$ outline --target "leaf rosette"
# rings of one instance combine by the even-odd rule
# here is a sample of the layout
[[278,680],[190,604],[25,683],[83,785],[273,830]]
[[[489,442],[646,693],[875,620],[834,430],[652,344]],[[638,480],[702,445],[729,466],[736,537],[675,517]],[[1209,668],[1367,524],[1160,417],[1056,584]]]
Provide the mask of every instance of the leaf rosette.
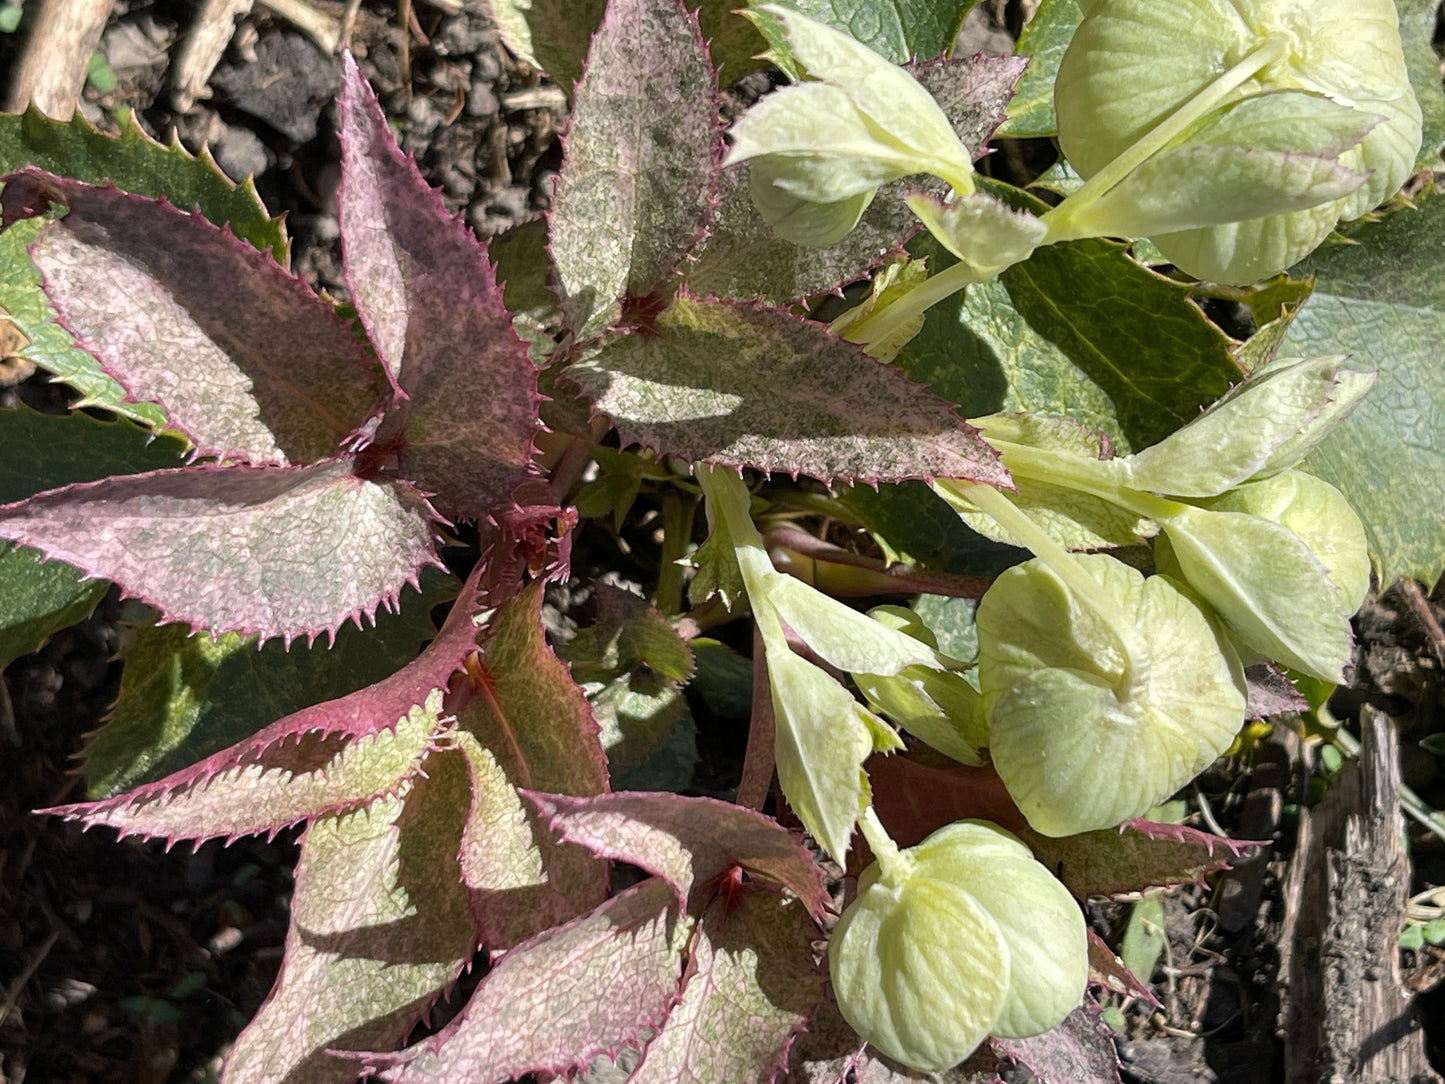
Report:
[[1088,970],[1085,927],[1080,909],[1066,890],[1015,836],[985,821],[961,821],[939,829],[918,845],[901,852],[885,853],[861,875],[858,895],[834,929],[828,952],[833,989],[841,1012],[850,1025],[883,1053],[921,1071],[941,1071],[965,1059],[989,1034],[1012,1038],[1034,1035],[1058,1025],[1082,1000]]
[[979,678],[989,717],[990,750],[996,770],[1032,827],[1047,836],[1062,836],[1115,825],[1141,815],[1198,774],[1228,747],[1244,718],[1246,697],[1243,673],[1231,649],[1221,643],[1205,614],[1164,576],[1148,577],[1107,555],[1079,555],[1071,561],[1100,591],[1088,602],[1052,568],[1036,559],[1003,573],[978,605]]
[[1089,183],[1049,217],[1052,239],[1093,235],[1149,236],[1171,261],[1197,277],[1244,283],[1278,272],[1316,248],[1338,221],[1356,218],[1395,193],[1412,170],[1421,140],[1421,112],[1407,77],[1395,5],[1389,0],[1200,0],[1166,4],[1143,0],[1094,0],[1081,4],[1085,15],[1060,65],[1054,93],[1060,143],[1070,162]]

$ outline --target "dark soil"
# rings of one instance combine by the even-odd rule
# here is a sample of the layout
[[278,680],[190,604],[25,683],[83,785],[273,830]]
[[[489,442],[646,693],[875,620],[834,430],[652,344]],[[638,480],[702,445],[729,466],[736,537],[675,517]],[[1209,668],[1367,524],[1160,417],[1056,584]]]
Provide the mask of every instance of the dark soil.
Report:
[[[92,832],[29,811],[82,797],[69,767],[117,693],[126,609],[111,596],[87,622],[58,633],[43,650],[8,667],[0,694],[0,1082],[157,1082],[213,1080],[227,1045],[262,1002],[279,965],[295,849],[291,836],[172,850]],[[1253,1084],[1281,1079],[1283,1053],[1277,1031],[1283,881],[1295,842],[1291,808],[1317,800],[1329,774],[1314,763],[1319,740],[1270,739],[1207,773],[1188,793],[1191,822],[1205,826],[1206,815],[1231,836],[1270,839],[1271,847],[1244,872],[1164,893],[1167,946],[1150,981],[1161,1008],[1125,1005],[1119,1045],[1127,1080],[1145,1084]],[[334,203],[338,153],[331,105],[341,69],[300,33],[259,7],[243,21],[210,84],[215,96],[182,115],[168,105],[168,58],[198,5],[170,0],[120,0],[103,41],[118,87],[103,97],[87,91],[86,114],[104,127],[127,105],[158,138],[173,132],[193,151],[205,143],[232,177],[252,174],[269,209],[287,213],[294,268],[313,283],[343,297]],[[559,161],[564,95],[505,51],[484,18],[470,9],[452,15],[418,3],[405,57],[395,6],[368,1],[356,20],[351,46],[407,149],[453,210],[484,237],[545,213]],[[1336,717],[1349,721],[1363,702],[1381,707],[1400,723],[1405,780],[1436,809],[1445,803],[1445,774],[1418,741],[1444,730],[1445,599],[1438,585],[1433,597],[1395,587],[1361,613],[1357,682],[1332,702]],[[1408,982],[1424,1008],[1432,1058],[1445,1067],[1445,950],[1408,954]],[[702,769],[693,784],[715,794],[732,785],[741,753],[737,725],[697,711]],[[967,26],[967,50],[1007,51],[1029,4],[980,3]],[[1410,825],[1419,885],[1445,883],[1445,843]],[[619,565],[614,536],[594,530],[580,533],[574,567],[602,572]],[[1095,927],[1116,940],[1129,914],[1126,903],[1097,907]],[[23,36],[0,36],[0,71],[13,62]],[[995,161],[1028,161],[1037,148],[1005,149]],[[1269,789],[1282,797],[1277,809],[1257,799]],[[316,0],[317,7],[339,15],[342,5]]]

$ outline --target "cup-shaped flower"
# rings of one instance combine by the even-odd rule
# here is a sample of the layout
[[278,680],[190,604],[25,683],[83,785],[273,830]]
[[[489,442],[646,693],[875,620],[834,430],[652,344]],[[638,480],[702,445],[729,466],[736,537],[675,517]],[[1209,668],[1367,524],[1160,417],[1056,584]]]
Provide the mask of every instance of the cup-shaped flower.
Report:
[[825,248],[852,230],[879,186],[912,174],[927,173],[941,177],[962,195],[973,191],[971,157],[936,101],[911,75],[846,35],[790,9],[764,3],[757,9],[781,24],[793,56],[809,78],[765,97],[731,128],[732,145],[723,164],[752,160],[751,183],[755,205],[777,234],[795,243]]
[[1339,220],[1356,218],[1394,193],[1412,170],[1421,140],[1421,113],[1407,78],[1394,0],[1086,0],[1082,22],[1061,63],[1054,91],[1061,147],[1088,184],[1050,215],[1053,239],[1103,232],[1129,236],[1148,234],[1170,259],[1192,275],[1230,282],[1247,282],[1281,270],[1313,250]]
[[1088,971],[1086,933],[1080,908],[1056,878],[1012,835],[985,821],[963,821],[942,828],[909,850],[883,855],[861,875],[858,894],[835,928],[827,950],[834,993],[843,1016],[856,1031],[884,1053],[916,1070],[939,1071],[961,1062],[989,1034],[1020,1038],[1054,1028],[1082,1000]]
[[1098,587],[1089,600],[1040,559],[1013,567],[997,579],[978,605],[979,678],[989,715],[990,750],[996,770],[1033,829],[1057,837],[1112,826],[1144,813],[1194,777],[1227,748],[1243,720],[1246,700],[1239,662],[1219,639],[1203,612],[1165,577],[1148,577],[1107,555],[1081,555],[1071,559]]

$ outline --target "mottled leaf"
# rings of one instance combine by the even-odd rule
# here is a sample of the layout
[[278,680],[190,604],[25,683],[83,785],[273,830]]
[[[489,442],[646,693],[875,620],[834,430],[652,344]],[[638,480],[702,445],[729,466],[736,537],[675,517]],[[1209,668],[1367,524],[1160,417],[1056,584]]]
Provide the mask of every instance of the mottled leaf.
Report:
[[818,932],[798,901],[784,901],[763,892],[744,890],[734,905],[715,904],[704,915],[692,945],[692,961],[682,1000],[670,1014],[660,1033],[647,1044],[642,1060],[628,1079],[629,1084],[714,1084],[770,1084],[786,1064],[788,1044],[823,998],[824,974],[814,962],[811,942]]
[[376,99],[348,55],[340,104],[343,182],[338,196],[345,271],[357,310],[378,353],[405,398],[386,417],[376,437],[380,445],[399,438],[400,474],[431,495],[443,516],[480,519],[511,499],[514,489],[532,473],[530,458],[539,402],[536,371],[514,330],[485,249],[467,227],[446,212],[437,193],[427,186],[412,160],[400,153]]
[[1304,712],[1309,710],[1309,704],[1288,677],[1272,663],[1265,662],[1246,667],[1247,695],[1246,719],[1261,719],[1288,712]]
[[165,412],[156,404],[125,402],[126,391],[101,369],[96,359],[75,345],[73,336],[55,321],[55,315],[41,287],[40,274],[31,262],[28,249],[46,224],[44,220],[34,219],[14,224],[0,233],[0,320],[11,323],[28,341],[17,354],[71,386],[79,393],[78,406],[97,405],[157,430],[166,424]]
[[[154,439],[147,430],[125,422],[104,423],[78,411],[60,415],[43,415],[21,404],[0,413],[0,501],[18,501],[42,490],[101,477],[109,473],[124,474],[181,464],[185,445],[173,436]],[[0,555],[0,667],[42,645],[52,632],[86,618],[107,589],[103,581],[86,580],[80,571],[60,561],[43,562],[35,549],[7,547]]]
[[[197,208],[211,221],[228,223],[233,233],[285,262],[288,244],[278,219],[270,219],[249,180],[238,186],[226,179],[205,150],[193,157],[176,142],[166,148],[146,135],[132,115],[121,117],[119,137],[100,133],[79,112],[70,122],[53,121],[32,108],[21,115],[0,115],[0,174],[8,174],[28,165],[95,184],[109,181],[126,190],[167,199],[178,208]],[[102,372],[93,357],[72,345],[70,336],[56,325],[25,251],[41,224],[36,221],[0,233],[0,305],[30,341],[21,354],[78,390],[84,402],[100,405],[155,427],[164,424],[164,413],[153,405],[123,403],[123,389]]]
[[0,536],[33,546],[92,575],[116,581],[126,592],[160,608],[166,620],[183,621],[195,628],[259,633],[263,640],[277,635],[287,640],[333,632],[344,621],[392,604],[426,564],[438,564],[433,552],[433,514],[423,499],[402,482],[373,483],[354,476],[349,461],[337,460],[302,468],[194,467],[122,477],[55,490],[0,509]]
[[525,796],[562,838],[588,848],[602,857],[627,862],[665,879],[685,902],[735,865],[744,868],[753,878],[794,892],[813,916],[820,919],[826,900],[819,869],[797,837],[761,813],[715,799],[656,793],[615,793],[579,799],[528,791]]
[[1196,882],[1206,873],[1225,868],[1231,859],[1245,855],[1259,844],[1216,836],[1185,826],[1134,820],[1114,829],[1105,829],[1064,837],[1048,838],[1026,829],[1016,831],[1043,864],[1056,873],[1073,894],[1083,900],[1092,895],[1113,895],[1152,886]]
[[227,1055],[223,1077],[230,1084],[350,1084],[357,1078],[357,1062],[330,1051],[388,1047],[398,1042],[471,961],[475,940],[455,862],[468,784],[460,756],[439,751],[426,758],[425,771],[404,798],[383,798],[368,807],[316,820],[303,836],[282,970],[270,997]]
[[1091,1084],[1119,1084],[1118,1056],[1110,1029],[1102,1023],[1098,1006],[1086,998],[1084,1004],[1077,1008],[1058,1026],[1048,1032],[1025,1039],[991,1039],[990,1044],[995,1053],[1023,1064],[1041,1081],[1087,1081]]
[[481,752],[470,757],[476,788],[461,853],[461,869],[480,926],[494,945],[505,948],[572,917],[603,900],[606,890],[606,867],[581,848],[558,844],[519,804],[513,788],[537,789],[582,796],[604,793],[608,784],[597,728],[583,694],[546,643],[540,620],[541,580],[493,614],[478,657],[469,662],[466,698],[455,707],[458,729],[474,739]]
[[375,797],[400,793],[441,729],[442,690],[433,689],[422,705],[393,720],[377,720],[372,732],[357,737],[339,731],[299,730],[291,723],[291,741],[276,740],[266,733],[165,779],[99,802],[53,807],[48,812],[83,821],[87,827],[106,825],[122,834],[167,839],[231,838],[258,832],[273,833],[302,820],[351,808]]
[[931,60],[951,48],[965,16],[976,0],[896,0],[884,6],[855,0],[790,0],[781,6],[795,8],[811,18],[846,33],[895,64],[902,64],[910,60]]
[[53,205],[65,205],[69,213],[40,232],[29,250],[60,323],[135,400],[158,402],[174,427],[191,439],[200,454],[280,465],[310,462],[335,453],[345,437],[361,424],[377,398],[377,380],[348,326],[306,286],[266,255],[196,215],[182,213],[166,203],[27,170],[6,179],[2,201],[6,223],[44,213]]
[[970,529],[958,514],[930,487],[916,480],[876,487],[854,486],[841,495],[840,500],[878,542],[890,559],[913,562],[952,573],[993,576],[1027,557],[1027,551],[993,542]]
[[645,297],[662,285],[703,232],[709,216],[721,146],[715,79],[696,21],[677,0],[612,0],[589,52],[586,72],[578,88],[550,219],[550,238],[563,308],[577,337],[584,338],[614,323],[624,297]]
[[1347,244],[1326,245],[1299,266],[1294,273],[1316,276],[1315,288],[1286,328],[1280,354],[1351,354],[1351,366],[1380,373],[1373,388],[1353,413],[1305,462],[1309,469],[1339,488],[1361,517],[1382,584],[1404,575],[1432,582],[1439,575],[1445,555],[1445,335],[1445,255],[1437,241],[1445,225],[1445,200],[1426,190],[1414,208],[1402,208],[1375,221],[1363,220],[1343,228]]
[[564,1073],[586,1066],[598,1054],[614,1054],[646,1030],[658,1028],[679,997],[683,974],[681,944],[687,930],[679,922],[671,887],[652,877],[618,895],[567,926],[551,929],[510,951],[482,981],[461,1015],[439,1035],[426,1039],[398,1055],[370,1057],[369,1063],[391,1067],[381,1078],[395,1084],[464,1079],[469,1084],[499,1084],[529,1072]]
[[1041,0],[1030,21],[1019,38],[1015,51],[1017,55],[1030,58],[1029,64],[1008,107],[1008,117],[998,134],[1013,138],[1048,137],[1056,134],[1057,128],[1053,104],[1054,81],[1063,55],[1082,17],[1079,0]]
[[180,624],[139,628],[120,654],[125,663],[119,696],[109,719],[83,748],[81,769],[92,797],[106,797],[142,783],[151,782],[247,738],[275,720],[379,682],[415,661],[421,644],[435,635],[429,610],[457,595],[458,582],[447,573],[428,568],[421,574],[421,594],[404,591],[398,613],[379,612],[372,630],[343,625],[331,646],[292,644],[288,651],[276,640],[258,648],[254,638],[229,633],[215,639],[204,633],[190,636]]
[[907,477],[965,477],[998,483],[1005,477],[992,450],[940,400],[821,327],[778,312],[680,297],[657,318],[655,332],[613,338],[568,373],[616,424],[625,443],[634,442],[693,461],[805,474],[824,479],[895,480]]
[[864,213],[858,225],[836,245],[822,249],[798,245],[780,238],[757,211],[751,196],[750,163],[744,162],[720,171],[718,183],[718,204],[706,235],[682,268],[686,286],[695,295],[783,306],[807,296],[836,290],[865,276],[920,227],[902,199],[910,184],[905,180],[883,187]]

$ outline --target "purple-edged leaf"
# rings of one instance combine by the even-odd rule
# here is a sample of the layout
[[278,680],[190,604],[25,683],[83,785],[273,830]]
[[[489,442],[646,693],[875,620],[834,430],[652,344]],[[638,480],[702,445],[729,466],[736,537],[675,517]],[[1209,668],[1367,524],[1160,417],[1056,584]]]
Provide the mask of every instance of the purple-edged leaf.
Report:
[[303,838],[283,967],[269,998],[228,1054],[223,1076],[230,1084],[350,1084],[357,1078],[357,1062],[327,1051],[391,1047],[400,1040],[471,959],[476,939],[457,872],[456,857],[468,784],[460,756],[439,751],[426,759],[425,774],[404,798],[385,798],[365,809],[323,818],[311,824]]
[[334,632],[343,621],[373,614],[379,605],[394,606],[404,585],[415,585],[421,567],[439,564],[434,553],[434,514],[424,499],[405,483],[368,481],[354,475],[350,460],[341,459],[305,467],[277,468],[201,466],[140,474],[69,486],[0,508],[0,537],[12,539],[121,585],[125,592],[158,607],[166,620],[186,622],[195,628],[294,638]]
[[976,159],[988,152],[987,141],[1004,118],[1005,106],[1013,94],[1015,86],[1029,62],[1027,57],[1017,56],[994,57],[980,54],[963,58],[943,58],[905,66],[937,102],[972,158]]
[[[46,811],[85,821],[87,827],[104,825],[126,834],[173,840],[239,836],[264,831],[273,832],[304,819],[347,809],[404,789],[441,729],[442,691],[434,689],[422,704],[365,736],[356,738],[340,733],[305,732],[289,742],[273,742],[252,756],[238,756],[229,750],[165,779],[103,801],[58,807]],[[233,763],[223,766],[212,762],[228,757]]]
[[2,197],[6,224],[63,203],[69,213],[41,231],[30,252],[59,320],[134,400],[160,402],[172,426],[191,438],[199,454],[277,465],[307,463],[332,455],[375,406],[380,388],[371,366],[345,321],[269,256],[196,215],[184,213],[163,202],[28,170],[6,178]]
[[1101,1021],[1099,1007],[1087,998],[1061,1024],[1048,1032],[1025,1039],[990,1039],[990,1044],[995,1053],[1021,1063],[1040,1081],[1086,1081],[1090,1084],[1118,1084],[1120,1078],[1117,1052],[1111,1032]]
[[[486,566],[478,565],[435,638],[417,658],[395,673],[363,689],[285,716],[250,738],[156,782],[102,801],[57,807],[44,811],[94,824],[108,824],[145,835],[164,835],[163,825],[144,822],[149,809],[170,825],[192,800],[218,812],[214,819],[189,818],[167,839],[198,839],[255,832],[276,832],[297,818],[277,819],[286,813],[230,793],[208,794],[217,775],[236,781],[256,780],[248,765],[262,765],[261,780],[269,786],[285,781],[265,776],[266,764],[314,772],[323,765],[315,758],[328,755],[350,757],[349,744],[397,729],[398,720],[409,720],[418,701],[434,703],[477,645],[475,617],[483,605],[476,586]],[[385,785],[352,801],[364,800],[389,788]],[[323,807],[298,816],[318,814],[327,810]],[[313,755],[309,761],[302,755],[309,750]]]
[[1285,674],[1272,663],[1265,662],[1246,667],[1247,695],[1246,718],[1253,720],[1290,712],[1304,712],[1309,710],[1309,703]]
[[818,866],[796,836],[759,812],[710,798],[648,792],[618,792],[590,798],[574,798],[529,792],[524,795],[560,837],[606,858],[628,862],[667,880],[685,902],[716,877],[739,865],[756,879],[793,891],[813,917],[820,918],[827,899]]
[[732,908],[717,903],[704,915],[692,946],[693,957],[682,999],[647,1048],[627,1084],[714,1084],[769,1084],[787,1064],[788,1045],[824,997],[824,973],[814,962],[811,942],[818,931],[798,901],[786,901],[759,891],[744,890]]
[[381,1077],[395,1084],[450,1080],[478,1084],[499,1084],[530,1072],[563,1074],[586,1066],[593,1058],[638,1041],[640,1033],[658,1028],[679,997],[683,970],[682,946],[687,930],[679,921],[671,887],[652,877],[620,894],[571,924],[545,932],[508,953],[482,981],[461,1015],[439,1035],[421,1042],[398,1055],[369,1057],[369,1064],[393,1067]]
[[1091,929],[1087,931],[1089,968],[1089,983],[1121,996],[1138,999],[1159,1008],[1160,1004],[1149,988],[1132,972],[1095,931]]
[[468,663],[468,697],[456,709],[458,730],[479,746],[469,758],[473,772],[474,800],[461,851],[461,866],[477,921],[489,944],[503,949],[588,910],[606,897],[606,866],[582,848],[558,843],[519,802],[514,787],[534,788],[581,796],[602,794],[608,786],[598,729],[582,692],[546,644],[540,618],[542,583],[536,580],[526,591],[499,609],[492,618],[478,658]]
[[589,50],[586,70],[577,91],[550,221],[550,238],[564,312],[577,338],[584,338],[614,323],[623,297],[646,297],[663,284],[704,231],[710,213],[722,143],[717,111],[716,78],[695,18],[676,0],[611,0]]
[[400,437],[399,473],[435,498],[436,507],[447,517],[485,518],[494,507],[507,503],[518,484],[528,476],[539,401],[536,372],[512,326],[485,249],[465,225],[451,217],[420,175],[413,161],[399,151],[374,96],[348,55],[340,105],[343,160],[339,207],[345,273],[359,315],[392,378],[407,398],[392,409],[378,434],[378,443]]
[[959,1066],[937,1073],[926,1073],[909,1069],[884,1057],[871,1048],[865,1048],[864,1041],[849,1026],[830,1001],[816,1013],[807,1030],[794,1041],[790,1051],[788,1074],[782,1078],[783,1084],[1000,1084],[998,1073],[1003,1064],[985,1044]]
[[1105,829],[1054,839],[1026,830],[1016,831],[1042,864],[1056,872],[1062,882],[1081,900],[1093,895],[1113,895],[1153,886],[1198,882],[1204,874],[1225,868],[1231,859],[1243,856],[1260,844],[1211,835],[1186,826],[1133,820],[1115,829]]
[[648,332],[612,338],[566,373],[612,419],[626,444],[635,442],[688,460],[837,479],[877,481],[956,476],[1003,485],[1008,478],[992,449],[940,399],[818,325],[780,312],[681,297],[662,312]]
[[881,189],[853,231],[831,248],[821,249],[793,244],[777,236],[756,209],[751,196],[750,164],[746,162],[722,170],[718,180],[718,205],[707,233],[683,267],[685,285],[693,295],[784,306],[808,296],[834,291],[865,276],[920,228],[917,219],[903,201],[907,191],[920,186],[898,181]]

